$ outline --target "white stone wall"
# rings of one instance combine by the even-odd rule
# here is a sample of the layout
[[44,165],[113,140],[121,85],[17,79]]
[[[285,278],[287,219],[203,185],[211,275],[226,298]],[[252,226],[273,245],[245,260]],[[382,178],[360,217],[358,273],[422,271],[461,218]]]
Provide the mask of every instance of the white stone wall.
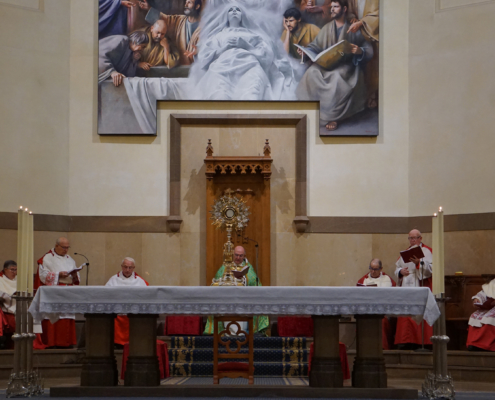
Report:
[[[284,110],[284,105],[237,105],[232,111],[224,104],[201,104],[190,112],[240,112],[307,112],[309,117],[308,151],[309,155],[309,214],[316,216],[400,216],[429,214],[440,204],[450,213],[493,212],[494,185],[489,185],[495,161],[490,152],[495,140],[491,132],[495,117],[493,95],[495,82],[490,75],[495,56],[491,35],[491,16],[495,10],[495,2],[480,3],[475,1],[435,3],[430,0],[401,1],[383,0],[382,5],[380,99],[380,136],[376,138],[319,138],[316,131],[315,114],[311,109]],[[0,30],[3,38],[1,63],[2,67],[1,115],[2,155],[0,161],[1,211],[14,211],[20,202],[28,203],[36,212],[75,215],[168,215],[168,116],[172,109],[184,109],[182,105],[168,105],[159,111],[159,132],[157,137],[99,137],[96,132],[97,106],[96,70],[97,54],[97,2],[92,0],[47,0],[41,3],[31,1],[19,7],[0,1]],[[51,190],[42,190],[49,181]]]

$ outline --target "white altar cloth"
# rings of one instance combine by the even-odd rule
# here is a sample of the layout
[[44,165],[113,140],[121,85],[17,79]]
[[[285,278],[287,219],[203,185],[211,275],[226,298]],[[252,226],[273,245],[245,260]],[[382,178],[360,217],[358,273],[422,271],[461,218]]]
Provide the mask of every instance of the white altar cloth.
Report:
[[109,313],[121,314],[216,315],[329,315],[380,314],[395,315],[420,316],[431,326],[441,313],[429,288],[326,287],[293,286],[287,287],[276,286],[266,287],[217,287],[205,286],[137,287],[73,286],[42,286],[38,290],[29,310],[37,324],[47,317],[52,323],[57,321],[60,314]]

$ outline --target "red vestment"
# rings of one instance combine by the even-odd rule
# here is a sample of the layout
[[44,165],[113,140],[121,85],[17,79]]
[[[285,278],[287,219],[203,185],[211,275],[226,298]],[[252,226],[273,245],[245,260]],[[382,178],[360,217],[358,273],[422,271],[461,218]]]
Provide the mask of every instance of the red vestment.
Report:
[[[397,326],[395,340],[395,344],[401,344],[412,343],[420,345],[422,344],[421,337],[421,324],[418,325],[411,317],[399,317],[397,321]],[[430,339],[433,334],[433,328],[429,324],[424,321],[424,344],[427,345],[433,344]]]
[[[397,325],[395,339],[395,344],[401,344],[412,343],[420,345],[422,344],[421,336],[422,328],[421,324],[417,324],[411,317],[398,317],[397,321]],[[425,320],[424,323],[424,345],[431,345],[432,343],[430,339],[433,334],[433,327],[429,325]],[[424,284],[431,289],[432,287],[432,282],[431,277],[427,279],[423,280]]]
[[[114,322],[114,343],[124,345],[129,342],[129,318],[125,315],[117,315]],[[121,272],[111,277],[109,281],[105,286],[120,286],[117,278],[121,277],[122,272]],[[149,286],[148,282],[138,275],[137,273],[133,272],[130,278],[126,279],[133,279],[142,281],[148,286]],[[122,287],[126,287],[123,284]]]
[[495,326],[487,324],[480,327],[469,326],[467,341],[466,346],[473,346],[489,351],[495,352]]
[[16,326],[15,319],[15,315],[10,313],[4,312],[0,309],[0,336],[10,335],[14,333],[15,331]]
[[[37,337],[33,344],[33,348],[38,349],[42,349],[52,347],[69,347],[77,344],[76,332],[74,319],[61,319],[54,324],[53,324],[48,320],[42,320],[42,334]],[[41,286],[46,286],[40,279],[39,272],[39,266],[35,277],[34,288],[36,289]],[[64,284],[59,282],[58,285],[63,286],[68,286],[79,285],[79,280],[75,278],[73,284]],[[37,265],[42,265],[44,257],[49,254],[54,254],[51,250],[37,261]]]
[[[422,343],[421,335],[422,331],[422,325],[417,323],[410,317],[398,317],[395,339],[395,344],[402,344],[411,343],[421,345]],[[433,327],[424,321],[424,344],[431,345],[432,343],[430,339],[433,334]],[[427,287],[432,291],[432,277],[429,277],[422,280],[417,279],[420,284],[420,286]],[[432,249],[421,242],[421,247],[428,249],[432,254]],[[399,278],[399,286],[402,286],[402,275]],[[419,265],[416,265],[416,269],[419,270]]]
[[467,342],[466,346],[474,346],[489,351],[495,351],[495,280],[492,280],[491,282],[482,286],[482,290],[476,295],[471,298],[473,299],[477,299],[480,305],[476,311],[470,316]]

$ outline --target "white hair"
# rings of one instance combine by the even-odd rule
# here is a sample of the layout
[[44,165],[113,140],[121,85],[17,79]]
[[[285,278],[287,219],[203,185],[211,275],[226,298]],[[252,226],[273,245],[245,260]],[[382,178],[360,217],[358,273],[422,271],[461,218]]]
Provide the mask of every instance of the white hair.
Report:
[[136,264],[134,259],[130,257],[125,257],[122,261],[121,266],[126,260],[132,262],[134,265],[135,267]]
[[56,245],[60,245],[61,240],[62,241],[68,241],[66,242],[70,241],[65,237],[59,237],[56,241]]

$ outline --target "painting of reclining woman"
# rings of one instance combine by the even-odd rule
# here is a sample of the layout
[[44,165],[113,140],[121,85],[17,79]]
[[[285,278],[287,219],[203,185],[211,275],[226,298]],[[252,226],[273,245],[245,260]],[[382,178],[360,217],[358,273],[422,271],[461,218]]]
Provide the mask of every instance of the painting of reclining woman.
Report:
[[219,8],[218,14],[211,14],[205,21],[203,30],[204,38],[201,43],[201,48],[196,61],[191,69],[190,91],[197,99],[208,100],[295,100],[293,73],[289,60],[278,39],[274,39],[261,27],[257,23],[254,13],[249,14],[241,9],[240,5],[236,3],[231,3]]
[[[100,0],[99,120],[98,128],[99,134],[156,134],[157,102],[170,100],[247,101],[315,101],[320,103],[320,136],[378,136],[378,68],[379,0],[281,0],[268,2],[261,0]],[[110,48],[128,40],[124,59],[112,63],[110,59],[117,51]],[[139,38],[139,47],[130,37]]]

